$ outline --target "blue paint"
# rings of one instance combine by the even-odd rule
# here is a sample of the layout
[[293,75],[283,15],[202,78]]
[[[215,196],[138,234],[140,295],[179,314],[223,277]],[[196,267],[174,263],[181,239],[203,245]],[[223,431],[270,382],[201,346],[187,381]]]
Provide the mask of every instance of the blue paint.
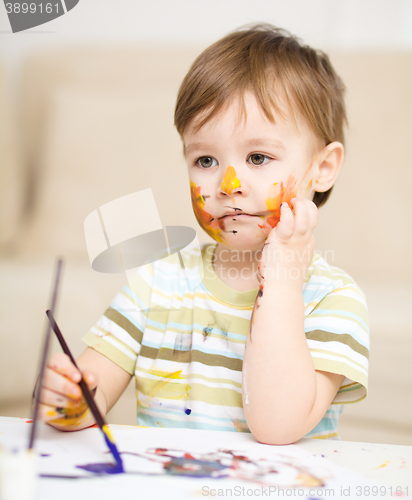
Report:
[[122,465],[120,469],[118,464],[108,463],[89,463],[91,464],[77,465],[76,467],[90,472],[102,475],[103,474],[116,474],[125,472]]
[[83,479],[86,477],[83,475],[68,475],[50,474],[40,474],[39,477],[44,478],[64,479]]
[[114,472],[108,472],[111,473],[123,473],[124,471],[123,463],[120,455],[115,444],[110,440],[106,433],[104,433],[104,435],[107,445],[114,457],[116,461],[116,471]]
[[81,465],[77,465],[76,467],[86,470],[86,471],[102,475],[103,474],[114,474],[125,473],[122,460],[116,446],[107,434],[104,428],[102,430],[106,443],[116,462],[115,464],[111,463],[92,463]]
[[192,410],[187,408],[185,410],[186,415],[190,415]]

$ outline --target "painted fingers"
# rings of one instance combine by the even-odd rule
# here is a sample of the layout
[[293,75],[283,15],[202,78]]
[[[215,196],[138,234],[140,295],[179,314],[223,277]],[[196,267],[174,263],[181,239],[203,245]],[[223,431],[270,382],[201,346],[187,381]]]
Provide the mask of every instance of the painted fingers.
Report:
[[259,265],[258,278],[262,286],[262,280],[269,280],[274,282],[280,279],[283,283],[286,280],[295,284],[302,283],[313,256],[314,248],[314,239],[313,232],[316,226],[318,218],[318,209],[312,201],[293,198],[290,206],[286,203],[282,203],[281,208],[280,220],[276,227],[271,231],[262,250],[262,256]]
[[318,218],[318,210],[315,204],[309,200],[298,200],[296,197],[291,200],[292,209],[287,203],[282,203],[281,208],[281,214],[280,221],[276,227],[275,232],[277,239],[283,242],[286,242],[292,238],[301,239],[306,236],[310,238],[317,224]]
[[93,373],[86,371],[82,374],[72,363],[67,355],[62,353],[58,353],[50,357],[44,374],[43,385],[41,389],[39,413],[39,419],[56,424],[64,423],[68,425],[74,425],[78,422],[82,421],[87,413],[88,407],[82,395],[80,387],[77,383],[81,381],[82,375],[90,390],[94,393],[97,385],[97,378]]

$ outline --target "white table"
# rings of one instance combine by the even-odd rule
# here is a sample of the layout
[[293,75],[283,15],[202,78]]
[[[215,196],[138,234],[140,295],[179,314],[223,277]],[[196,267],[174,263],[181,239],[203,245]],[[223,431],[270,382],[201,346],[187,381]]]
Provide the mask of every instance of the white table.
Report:
[[[412,498],[412,447],[405,446],[336,441],[303,439],[295,445],[285,446],[270,446],[257,443],[251,434],[180,429],[163,429],[110,425],[118,447],[125,461],[125,467],[131,474],[104,476],[93,476],[74,467],[74,463],[81,464],[99,461],[111,461],[99,430],[95,428],[77,432],[63,433],[40,423],[35,449],[39,454],[39,472],[83,473],[88,477],[73,479],[40,478],[37,482],[35,500],[66,499],[130,500],[152,498],[166,499],[230,497],[255,498],[382,498],[401,493],[404,499],[408,493]],[[249,462],[236,461],[245,471],[230,469],[234,476],[216,479],[208,477],[197,478],[164,474],[164,465],[156,463],[159,457],[152,452],[157,448],[167,448],[169,453],[177,453],[169,450],[181,450],[198,458],[206,453],[222,450],[235,450],[237,455],[247,455]],[[3,449],[12,447],[22,449],[27,445],[27,437],[32,424],[26,419],[0,417],[0,444]],[[274,463],[278,471],[263,477],[254,476],[254,465]],[[317,477],[327,478],[323,489],[313,482],[312,474]],[[137,458],[126,453],[152,453],[151,458]],[[160,467],[162,475],[152,475],[153,467]],[[306,472],[297,474],[301,465]],[[161,460],[172,460],[160,456]]]

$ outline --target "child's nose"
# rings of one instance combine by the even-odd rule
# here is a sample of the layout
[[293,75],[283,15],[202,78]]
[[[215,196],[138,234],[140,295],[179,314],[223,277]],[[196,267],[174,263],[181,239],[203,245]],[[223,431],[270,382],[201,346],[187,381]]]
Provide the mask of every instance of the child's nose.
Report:
[[242,192],[242,187],[240,181],[237,176],[236,169],[232,166],[228,166],[222,180],[221,187],[222,192],[226,194],[231,195],[236,192]]

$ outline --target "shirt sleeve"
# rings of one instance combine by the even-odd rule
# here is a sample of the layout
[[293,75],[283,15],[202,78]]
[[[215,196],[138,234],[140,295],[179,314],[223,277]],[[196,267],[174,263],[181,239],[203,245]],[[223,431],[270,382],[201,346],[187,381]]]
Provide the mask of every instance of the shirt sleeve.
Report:
[[369,357],[369,332],[367,308],[364,294],[353,281],[345,280],[347,283],[340,281],[340,286],[330,291],[318,302],[305,319],[305,331],[309,348],[311,353],[315,369],[344,375],[345,378],[332,404],[352,403],[365,399],[367,392]]
[[134,376],[137,357],[140,351],[149,308],[150,308],[153,277],[153,265],[146,265],[128,274],[128,285],[124,286],[98,321],[82,339],[87,345],[104,355],[129,373]]

